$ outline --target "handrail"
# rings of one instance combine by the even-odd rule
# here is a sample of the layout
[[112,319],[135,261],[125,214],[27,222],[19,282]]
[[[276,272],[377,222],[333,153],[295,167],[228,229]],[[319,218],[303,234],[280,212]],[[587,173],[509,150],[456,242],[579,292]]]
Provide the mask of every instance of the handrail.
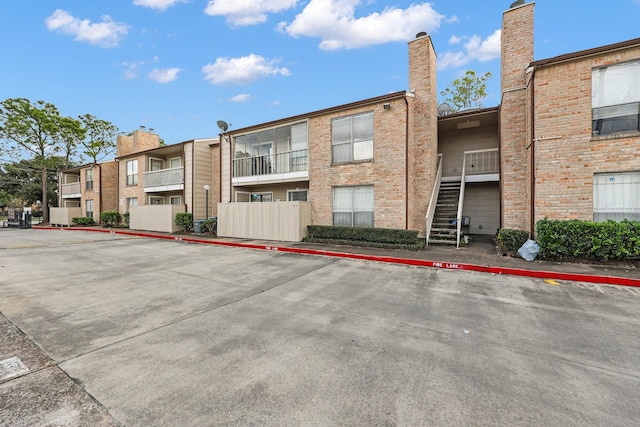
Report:
[[460,190],[458,204],[458,208],[456,220],[456,226],[457,230],[456,237],[457,235],[456,247],[459,247],[461,235],[462,217],[464,199],[465,185],[466,156],[466,152],[464,152],[463,157],[462,175],[461,178]]
[[438,164],[436,177],[426,216],[426,241],[425,245],[428,246],[430,233],[434,217],[441,182],[442,174],[442,154],[438,154],[437,161]]

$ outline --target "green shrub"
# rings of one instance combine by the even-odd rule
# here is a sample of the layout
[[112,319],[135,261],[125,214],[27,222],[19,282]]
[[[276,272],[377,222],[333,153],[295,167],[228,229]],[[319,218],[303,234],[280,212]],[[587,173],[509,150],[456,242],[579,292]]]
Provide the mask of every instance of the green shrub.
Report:
[[122,213],[123,223],[127,228],[129,226],[130,218],[130,214],[131,213],[127,212],[123,214]]
[[101,212],[100,216],[101,222],[104,226],[111,227],[113,227],[119,224],[122,218],[118,211],[114,210],[110,211]]
[[611,220],[604,222],[595,222],[579,220],[551,220],[545,219],[538,222],[536,226],[538,239],[541,249],[540,255],[546,259],[570,259],[575,258],[598,261],[623,260],[640,257],[640,221],[628,221],[616,222]]
[[193,228],[193,216],[191,213],[185,212],[183,213],[177,213],[176,216],[175,221],[176,225],[183,227],[185,231],[191,231]]
[[86,217],[73,217],[72,220],[73,224],[80,225],[94,225],[95,223],[93,219],[94,218]]
[[201,229],[202,233],[208,233],[215,234],[217,231],[217,217],[213,217],[206,220],[202,221],[201,225]]
[[515,255],[520,247],[529,239],[529,233],[526,231],[515,229],[499,229],[497,236],[498,241],[502,244],[505,250],[510,254]]
[[359,246],[406,249],[417,250],[424,247],[424,240],[417,237],[419,231],[411,230],[390,229],[367,227],[322,226],[313,225],[307,227],[308,231],[308,235],[305,240],[308,242],[325,243],[344,244]]

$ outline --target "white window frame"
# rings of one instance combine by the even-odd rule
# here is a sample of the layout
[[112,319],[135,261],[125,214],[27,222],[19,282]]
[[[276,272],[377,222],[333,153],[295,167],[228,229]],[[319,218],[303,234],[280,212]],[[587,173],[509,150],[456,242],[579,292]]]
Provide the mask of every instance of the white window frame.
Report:
[[600,67],[592,68],[592,136],[632,133],[640,132],[640,59]]
[[[302,200],[308,202],[309,200],[309,190],[307,189],[290,189],[292,190],[287,190],[287,201],[292,201],[291,199],[291,195],[295,193],[306,193],[306,200]],[[298,201],[300,200],[296,200],[294,201]]]
[[[151,205],[163,205],[165,201],[165,198],[162,196],[149,196],[148,201],[150,206]],[[158,200],[162,202],[160,203],[154,203],[152,202],[156,200]]]
[[[182,161],[181,157],[174,157],[169,159],[169,168],[172,169],[178,168],[182,167]],[[174,162],[177,160],[178,165],[176,166],[174,166]]]
[[94,183],[93,174],[93,168],[90,168],[86,170],[85,177],[86,182],[85,187],[86,190],[92,190],[93,188],[93,181]]
[[[365,112],[332,119],[332,163],[337,164],[364,161],[371,161],[374,157],[374,146],[375,118],[373,112]],[[370,133],[370,137],[364,138],[356,133],[356,127],[353,122],[363,119],[370,120],[370,128],[365,133]],[[344,122],[349,128],[349,137],[343,140],[336,138],[340,122]]]
[[[93,218],[95,206],[94,205],[94,200],[92,199],[88,199],[86,200],[85,201],[85,216],[89,218]],[[91,210],[88,209],[91,208]]]
[[270,200],[270,202],[274,202],[273,196],[273,192],[252,192],[251,194],[250,201],[253,202],[265,202],[261,199],[265,196],[269,196]]
[[[364,227],[374,227],[375,223],[375,190],[373,185],[361,185],[357,186],[336,186],[332,188],[332,224],[339,226]],[[358,200],[358,189],[371,192],[371,197],[370,204],[363,204],[362,200]],[[365,224],[356,218],[358,214],[370,214],[371,221]],[[336,217],[341,214],[350,214],[350,220],[342,222],[336,221]],[[337,193],[341,193],[342,200],[338,200]],[[351,200],[349,200],[348,191],[351,192],[350,196]]]
[[135,160],[130,160],[126,161],[126,186],[133,186],[138,184],[138,159],[133,159]]
[[135,206],[138,206],[138,198],[136,197],[130,197],[126,199],[126,212],[130,212],[131,208]]
[[594,174],[593,189],[593,217],[595,222],[610,220],[621,221],[625,219],[632,220],[640,220],[640,171],[634,171],[632,172],[621,172],[599,173]]
[[[164,170],[165,168],[165,160],[161,158],[151,157],[149,157],[148,167],[148,171],[155,171]],[[158,169],[153,169],[152,165],[153,165],[154,162],[159,162],[160,164],[160,168]]]

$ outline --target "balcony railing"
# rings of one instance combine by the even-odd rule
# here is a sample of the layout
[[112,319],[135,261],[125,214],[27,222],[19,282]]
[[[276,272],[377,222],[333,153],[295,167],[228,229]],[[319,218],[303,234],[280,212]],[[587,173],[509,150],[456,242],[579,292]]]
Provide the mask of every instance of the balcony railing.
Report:
[[62,197],[63,196],[76,195],[81,193],[81,191],[80,182],[74,182],[76,183],[62,184],[60,185],[60,189]]
[[177,185],[184,185],[184,168],[180,167],[180,168],[165,169],[147,172],[144,173],[144,188],[155,187],[159,187]]
[[261,175],[280,174],[292,172],[303,172],[308,170],[308,149],[298,150],[252,157],[239,158],[233,159],[233,177],[243,177]]
[[465,166],[464,174],[467,175],[490,174],[494,174],[499,172],[499,152],[497,148],[492,149],[464,151],[464,168]]

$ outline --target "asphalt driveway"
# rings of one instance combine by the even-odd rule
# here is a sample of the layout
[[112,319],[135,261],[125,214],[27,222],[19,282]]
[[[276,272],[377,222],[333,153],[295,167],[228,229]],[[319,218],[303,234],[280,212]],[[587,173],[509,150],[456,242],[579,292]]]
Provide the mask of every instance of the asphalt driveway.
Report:
[[[40,349],[51,362],[23,360],[29,372],[0,382],[0,418],[24,425],[45,424],[54,411],[71,411],[70,406],[45,405],[30,419],[20,412],[27,407],[14,393],[43,403],[57,399],[47,388],[36,387],[42,366],[52,366],[69,376],[77,388],[88,393],[67,418],[86,425],[122,423],[129,426],[288,425],[636,425],[640,415],[640,289],[565,282],[557,284],[532,279],[224,247],[96,233],[24,230],[0,232],[0,311]],[[3,348],[1,354],[8,359],[13,349]],[[14,345],[18,359],[25,345]]]

